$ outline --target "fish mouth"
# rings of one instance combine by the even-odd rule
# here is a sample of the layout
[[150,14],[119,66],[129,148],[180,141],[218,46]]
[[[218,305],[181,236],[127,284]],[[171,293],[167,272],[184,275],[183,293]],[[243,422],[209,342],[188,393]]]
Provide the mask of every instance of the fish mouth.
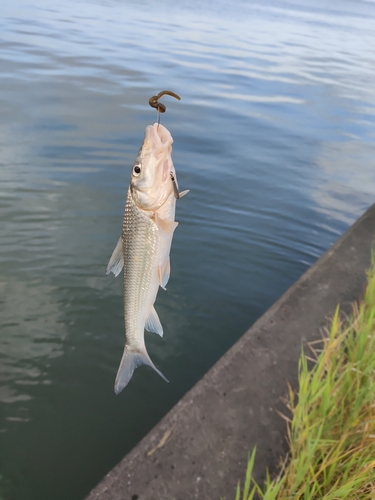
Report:
[[170,133],[164,126],[160,124],[155,123],[152,125],[147,126],[145,130],[145,134],[144,143],[150,147],[152,153],[159,154],[169,149],[173,142],[173,139]]

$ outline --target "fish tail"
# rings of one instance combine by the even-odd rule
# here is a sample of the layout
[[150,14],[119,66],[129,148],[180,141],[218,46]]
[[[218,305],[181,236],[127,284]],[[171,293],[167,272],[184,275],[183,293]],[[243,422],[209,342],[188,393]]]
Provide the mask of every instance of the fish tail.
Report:
[[117,395],[124,389],[130,380],[132,376],[135,369],[139,366],[143,365],[147,365],[151,367],[167,382],[169,381],[166,378],[155,366],[149,356],[145,348],[143,351],[130,351],[126,345],[125,346],[124,351],[117,374],[114,387],[114,390]]

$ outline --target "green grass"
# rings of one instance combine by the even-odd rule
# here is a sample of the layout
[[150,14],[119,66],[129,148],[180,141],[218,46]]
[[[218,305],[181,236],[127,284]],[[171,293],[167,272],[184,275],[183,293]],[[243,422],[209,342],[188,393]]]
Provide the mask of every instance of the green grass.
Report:
[[364,300],[354,306],[351,316],[343,319],[338,307],[335,313],[325,339],[320,342],[320,351],[317,342],[310,346],[314,356],[314,364],[311,371],[308,366],[308,357],[303,352],[299,361],[299,387],[298,398],[289,387],[289,406],[293,417],[288,424],[289,454],[278,477],[273,480],[267,475],[264,487],[260,487],[253,479],[252,472],[255,459],[255,448],[249,459],[244,488],[237,487],[235,500],[250,500],[257,498],[264,500],[342,500],[375,500],[375,265],[373,257]]

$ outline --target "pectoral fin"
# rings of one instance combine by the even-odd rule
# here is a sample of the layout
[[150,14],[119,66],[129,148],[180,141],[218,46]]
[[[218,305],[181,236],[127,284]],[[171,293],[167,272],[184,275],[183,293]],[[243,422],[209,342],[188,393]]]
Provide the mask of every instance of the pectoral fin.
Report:
[[111,271],[116,277],[120,273],[122,269],[124,264],[122,248],[122,241],[121,237],[120,237],[116,246],[109,261],[106,271],[106,275],[108,275]]
[[156,333],[162,337],[163,335],[163,328],[161,324],[160,320],[154,307],[152,306],[151,312],[149,316],[146,321],[145,328],[147,331]]
[[186,195],[187,194],[188,194],[190,190],[185,190],[180,193],[179,194],[179,199]]
[[179,193],[177,181],[172,172],[170,172],[170,175],[172,182],[174,193],[176,199],[179,199],[185,195],[190,191],[188,190],[186,190],[180,193]]

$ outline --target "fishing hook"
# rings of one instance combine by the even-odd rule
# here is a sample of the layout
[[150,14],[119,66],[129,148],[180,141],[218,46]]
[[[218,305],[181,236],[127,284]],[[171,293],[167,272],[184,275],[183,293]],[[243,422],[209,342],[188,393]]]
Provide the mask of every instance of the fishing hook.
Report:
[[164,113],[166,110],[166,106],[158,101],[163,95],[169,95],[179,100],[182,98],[172,91],[164,90],[165,91],[161,91],[158,95],[154,96],[152,96],[149,100],[149,105],[157,110],[158,114],[158,118],[157,123],[160,124],[160,113]]

